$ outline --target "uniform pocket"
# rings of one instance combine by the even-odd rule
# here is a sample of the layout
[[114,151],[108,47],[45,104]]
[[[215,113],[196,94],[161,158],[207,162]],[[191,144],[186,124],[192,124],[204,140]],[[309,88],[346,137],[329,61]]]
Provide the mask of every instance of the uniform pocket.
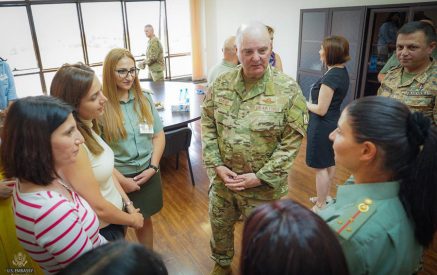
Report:
[[416,108],[420,109],[426,107],[432,107],[434,106],[435,96],[431,95],[421,94],[414,95],[408,94],[404,96],[404,103],[410,107],[412,108]]
[[250,127],[251,131],[258,132],[264,132],[267,134],[277,136],[280,131],[281,131],[283,124],[283,117],[282,113],[263,113],[259,115],[255,115],[250,118]]

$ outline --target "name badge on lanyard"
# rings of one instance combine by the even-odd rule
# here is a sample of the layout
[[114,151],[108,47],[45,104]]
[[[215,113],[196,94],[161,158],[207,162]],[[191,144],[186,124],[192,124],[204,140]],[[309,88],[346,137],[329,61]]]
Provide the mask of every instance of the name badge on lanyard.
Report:
[[153,134],[153,132],[154,134],[153,125],[148,126],[150,125],[146,123],[141,123],[140,122],[139,127],[140,134]]

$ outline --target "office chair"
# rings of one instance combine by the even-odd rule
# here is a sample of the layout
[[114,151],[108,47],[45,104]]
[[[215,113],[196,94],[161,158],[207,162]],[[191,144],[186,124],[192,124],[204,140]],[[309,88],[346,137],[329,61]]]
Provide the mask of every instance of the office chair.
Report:
[[192,183],[193,187],[195,184],[194,177],[193,175],[191,162],[189,154],[189,149],[191,141],[192,133],[192,129],[186,127],[176,129],[164,132],[166,140],[166,144],[163,156],[166,157],[176,154],[176,170],[179,166],[179,152],[184,151],[186,152]]

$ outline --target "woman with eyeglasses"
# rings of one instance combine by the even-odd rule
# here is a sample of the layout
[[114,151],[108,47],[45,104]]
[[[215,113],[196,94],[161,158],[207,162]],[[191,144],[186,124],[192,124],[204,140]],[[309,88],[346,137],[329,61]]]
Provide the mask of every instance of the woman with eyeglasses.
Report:
[[103,93],[108,100],[102,119],[102,137],[114,151],[115,161],[115,166],[121,173],[119,180],[121,185],[131,200],[140,210],[144,217],[144,223],[142,228],[136,230],[136,235],[139,241],[149,248],[153,248],[153,228],[151,216],[159,211],[163,207],[161,180],[159,169],[159,163],[165,147],[165,137],[162,123],[149,92],[142,91],[138,77],[138,72],[133,55],[127,49],[117,48],[110,51],[106,56],[103,67]]

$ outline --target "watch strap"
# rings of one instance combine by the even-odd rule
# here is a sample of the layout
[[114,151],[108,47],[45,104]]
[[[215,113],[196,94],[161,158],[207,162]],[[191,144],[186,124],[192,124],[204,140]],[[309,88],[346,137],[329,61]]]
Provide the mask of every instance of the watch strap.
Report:
[[151,169],[155,170],[155,173],[158,173],[159,169],[160,168],[152,164],[151,165],[150,163],[148,168],[153,168]]

